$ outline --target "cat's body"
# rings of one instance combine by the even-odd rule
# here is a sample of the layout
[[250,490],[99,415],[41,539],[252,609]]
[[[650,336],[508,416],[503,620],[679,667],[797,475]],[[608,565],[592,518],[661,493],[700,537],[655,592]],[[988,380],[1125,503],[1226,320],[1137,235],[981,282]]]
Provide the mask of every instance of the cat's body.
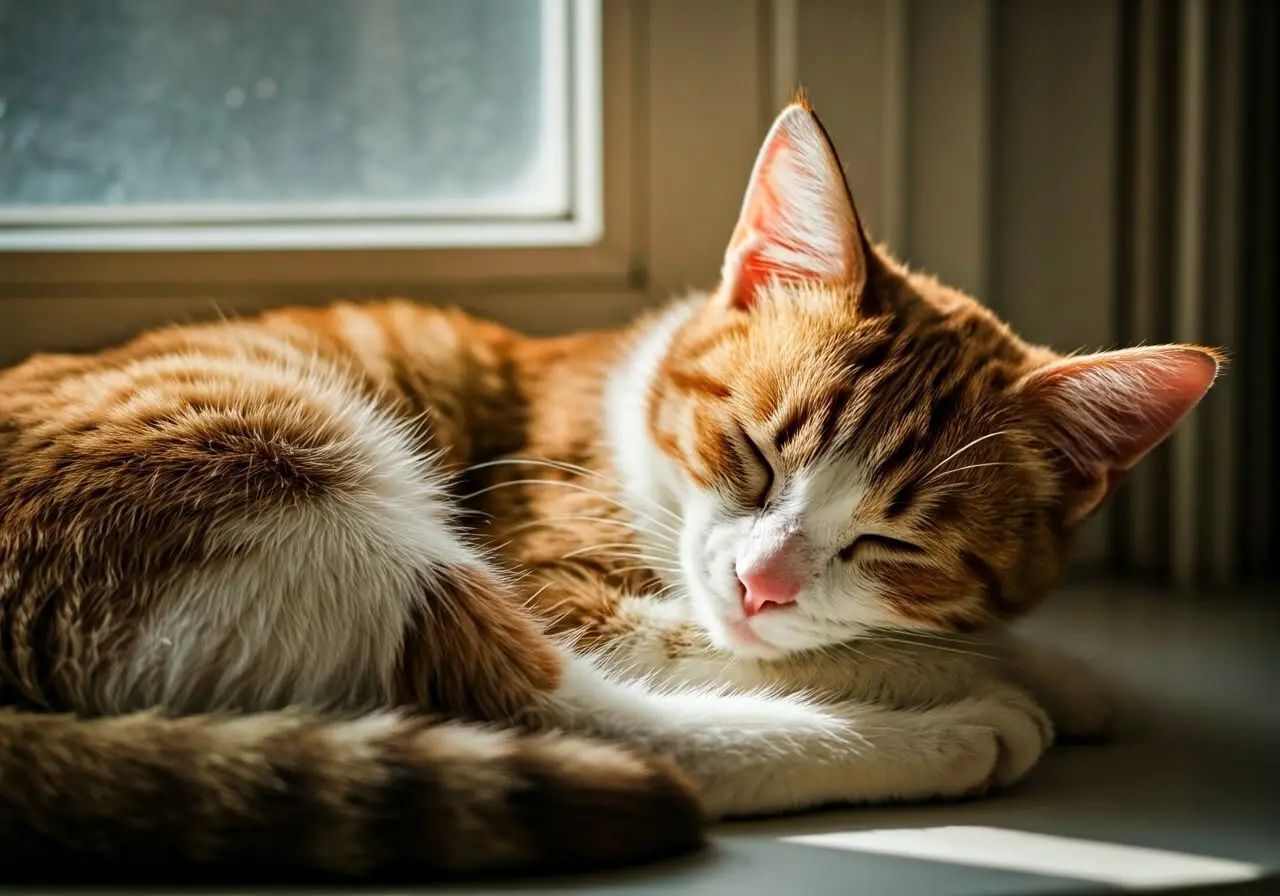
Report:
[[[15,709],[0,709],[0,870],[62,859],[272,866],[279,870],[453,872],[611,863],[657,856],[697,844],[703,802],[714,816],[783,811],[833,803],[961,797],[1021,778],[1059,733],[1093,736],[1108,722],[1107,699],[1086,672],[1006,636],[1000,623],[1029,609],[1056,577],[1072,529],[1208,387],[1217,364],[1203,350],[1171,348],[1069,361],[1022,343],[971,299],[903,269],[865,242],[824,136],[805,105],[784,111],[762,153],[718,291],[676,304],[623,330],[537,341],[453,312],[396,303],[273,312],[258,319],[162,330],[93,357],[41,356],[0,374],[0,694]],[[620,741],[628,750],[559,735],[502,733],[385,715],[348,717],[389,707]],[[156,708],[180,719],[121,715]],[[42,709],[103,718],[52,719]]]

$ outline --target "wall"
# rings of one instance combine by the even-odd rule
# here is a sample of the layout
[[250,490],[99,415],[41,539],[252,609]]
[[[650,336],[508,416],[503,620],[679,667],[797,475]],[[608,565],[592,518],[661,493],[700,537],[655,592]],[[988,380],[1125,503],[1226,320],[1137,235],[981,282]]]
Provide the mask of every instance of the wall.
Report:
[[713,282],[756,149],[768,121],[797,85],[806,87],[841,152],[865,223],[903,258],[975,293],[1028,337],[1067,350],[1177,339],[1226,346],[1235,358],[1225,377],[1178,437],[1142,465],[1109,511],[1084,532],[1080,568],[1223,580],[1275,568],[1277,493],[1274,475],[1275,353],[1274,178],[1275,7],[1267,0],[862,0],[607,0],[604,6],[606,236],[601,245],[578,250],[418,253],[239,254],[157,258],[0,256],[0,364],[38,347],[84,348],[119,338],[146,324],[287,302],[394,293],[454,302],[538,332],[615,323],[670,294]]

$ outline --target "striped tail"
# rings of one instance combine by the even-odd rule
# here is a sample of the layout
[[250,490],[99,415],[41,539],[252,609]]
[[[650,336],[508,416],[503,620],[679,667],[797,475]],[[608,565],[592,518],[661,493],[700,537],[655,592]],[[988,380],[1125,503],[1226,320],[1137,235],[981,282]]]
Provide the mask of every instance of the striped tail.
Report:
[[42,879],[67,871],[180,878],[197,871],[194,882],[216,877],[391,877],[427,880],[476,874],[581,870],[637,863],[690,851],[702,843],[704,818],[693,791],[671,764],[614,746],[558,734],[523,734],[391,714],[343,720],[286,712],[242,716],[168,718],[147,714],[89,720],[0,709],[0,880]]

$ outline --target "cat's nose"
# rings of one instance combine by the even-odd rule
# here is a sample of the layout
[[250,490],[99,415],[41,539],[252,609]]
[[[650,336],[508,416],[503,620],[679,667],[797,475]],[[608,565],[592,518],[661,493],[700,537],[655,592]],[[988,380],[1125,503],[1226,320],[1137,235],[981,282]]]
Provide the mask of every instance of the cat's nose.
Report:
[[807,541],[801,533],[793,533],[788,535],[776,549],[761,557],[755,558],[748,567],[737,570],[742,587],[742,607],[746,617],[752,617],[766,610],[794,603],[808,579],[807,562],[809,551]]
[[754,571],[739,576],[743,587],[742,606],[747,617],[752,617],[765,610],[772,608],[794,603],[800,591],[800,584],[791,576],[776,576],[766,572]]

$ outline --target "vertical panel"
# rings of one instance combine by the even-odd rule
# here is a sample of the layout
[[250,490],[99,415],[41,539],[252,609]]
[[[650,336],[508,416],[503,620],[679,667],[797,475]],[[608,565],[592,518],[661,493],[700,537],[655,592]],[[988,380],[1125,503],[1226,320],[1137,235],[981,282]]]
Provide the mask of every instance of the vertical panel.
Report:
[[769,102],[772,110],[780,110],[789,102],[801,84],[799,73],[799,0],[773,0],[768,6],[770,32],[767,36],[770,44],[768,51],[772,65],[770,80]]
[[[1265,514],[1246,526],[1246,511],[1260,485],[1244,460],[1249,446],[1268,431],[1250,429],[1254,414],[1246,411],[1246,398],[1271,378],[1251,356],[1270,357],[1268,349],[1250,352],[1243,344],[1254,339],[1258,315],[1269,313],[1274,296],[1251,293],[1248,259],[1257,228],[1244,223],[1247,211],[1260,195],[1265,171],[1245,169],[1245,141],[1253,115],[1244,109],[1247,95],[1261,86],[1248,81],[1247,0],[1183,0],[1177,4],[1154,0],[1132,3],[1134,66],[1130,98],[1127,215],[1122,232],[1125,342],[1187,341],[1226,347],[1232,357],[1216,387],[1168,443],[1143,462],[1120,495],[1124,511],[1122,548],[1128,567],[1146,573],[1168,573],[1181,582],[1234,579],[1241,571],[1242,543],[1267,527]],[[1269,242],[1261,256],[1272,257]]]
[[[1180,153],[1176,178],[1177,197],[1173,295],[1173,339],[1193,343],[1203,338],[1201,294],[1208,281],[1205,275],[1208,124],[1208,0],[1182,0],[1180,27],[1180,59],[1178,144]],[[1187,584],[1195,578],[1199,566],[1200,548],[1198,541],[1203,512],[1198,474],[1202,462],[1199,415],[1191,415],[1170,439],[1171,459],[1171,574],[1176,582]]]
[[[1203,319],[1202,341],[1236,351],[1241,341],[1242,282],[1241,219],[1242,90],[1243,0],[1214,0],[1209,38],[1210,65],[1207,178],[1209,182],[1207,221],[1207,282],[1202,283],[1199,298]],[[1196,471],[1204,507],[1196,539],[1203,549],[1203,572],[1212,581],[1225,582],[1238,572],[1242,495],[1238,476],[1241,447],[1240,401],[1241,377],[1230,373],[1220,378],[1209,401],[1198,411],[1202,428],[1201,463]]]
[[1276,476],[1280,372],[1280,315],[1276,314],[1280,293],[1276,261],[1278,196],[1277,161],[1280,157],[1275,110],[1278,100],[1280,68],[1280,7],[1272,0],[1250,0],[1245,7],[1246,105],[1243,124],[1246,146],[1242,160],[1246,207],[1243,219],[1244,252],[1241,291],[1244,304],[1245,325],[1226,375],[1240,378],[1242,400],[1237,410],[1241,418],[1243,448],[1239,476],[1244,516],[1241,551],[1246,571],[1254,575],[1274,575],[1280,567],[1280,477]]
[[[1130,65],[1122,89],[1125,102],[1120,125],[1126,129],[1121,171],[1123,198],[1118,236],[1120,339],[1124,344],[1163,343],[1172,339],[1169,310],[1173,209],[1174,124],[1176,8],[1164,0],[1140,0],[1129,7],[1125,57]],[[1166,571],[1169,551],[1169,449],[1162,445],[1131,472],[1117,496],[1117,549],[1125,568],[1150,575]]]
[[648,270],[651,288],[659,294],[713,286],[763,132],[760,126],[762,97],[767,94],[768,61],[762,57],[763,40],[761,7],[757,0],[719,0],[715,3],[694,3],[683,0],[650,0],[648,17],[647,58],[649,94],[647,98],[648,192]]
[[896,248],[901,257],[910,257],[912,249],[907,206],[910,191],[909,150],[911,118],[909,112],[910,103],[912,0],[886,0],[885,12],[883,78],[881,94],[883,131],[881,135],[882,165],[882,183],[881,214],[883,239]]
[[905,0],[802,0],[796,29],[801,50],[798,56],[798,77],[816,106],[840,154],[862,221],[874,238],[888,241],[900,251],[898,234],[889,232],[895,221],[894,199],[886,189],[886,169],[898,161],[886,158],[895,151],[886,137],[886,54],[890,4]]
[[[1115,340],[1116,189],[1120,8],[1118,0],[1001,0],[995,6],[992,304],[1027,338],[1066,350],[1106,346]],[[1101,564],[1108,558],[1107,515],[1103,513],[1082,532],[1078,555],[1083,565]]]
[[[897,254],[982,297],[1028,339],[1068,351],[1180,339],[1232,346],[1247,339],[1250,355],[1228,368],[1227,377],[1180,432],[1135,471],[1112,509],[1083,532],[1079,556],[1086,566],[1120,565],[1128,571],[1226,577],[1237,571],[1244,537],[1257,564],[1267,562],[1276,497],[1268,422],[1274,419],[1274,259],[1256,234],[1274,232],[1274,212],[1250,185],[1274,183],[1274,123],[1254,94],[1274,95],[1274,61],[1260,74],[1245,75],[1246,19],[1274,22],[1274,9],[1259,0],[870,0],[786,0],[800,46],[790,57],[821,110],[846,162],[864,216],[876,237],[889,236]],[[1269,60],[1275,42],[1253,34],[1253,59]],[[1246,132],[1253,161],[1240,171]],[[1249,473],[1238,462],[1251,450]]]
[[906,225],[908,259],[984,300],[989,298],[989,236],[991,92],[991,0],[916,0],[911,4],[907,88],[907,164],[908,178]]
[[997,249],[993,282],[996,301],[1026,337],[1068,349],[1103,346],[1114,338],[1114,297],[1112,279],[1114,263],[1117,121],[1115,110],[1119,65],[1119,3],[1108,0],[1081,0],[1069,4],[1048,0],[1005,0],[996,4],[996,98],[993,223]]

